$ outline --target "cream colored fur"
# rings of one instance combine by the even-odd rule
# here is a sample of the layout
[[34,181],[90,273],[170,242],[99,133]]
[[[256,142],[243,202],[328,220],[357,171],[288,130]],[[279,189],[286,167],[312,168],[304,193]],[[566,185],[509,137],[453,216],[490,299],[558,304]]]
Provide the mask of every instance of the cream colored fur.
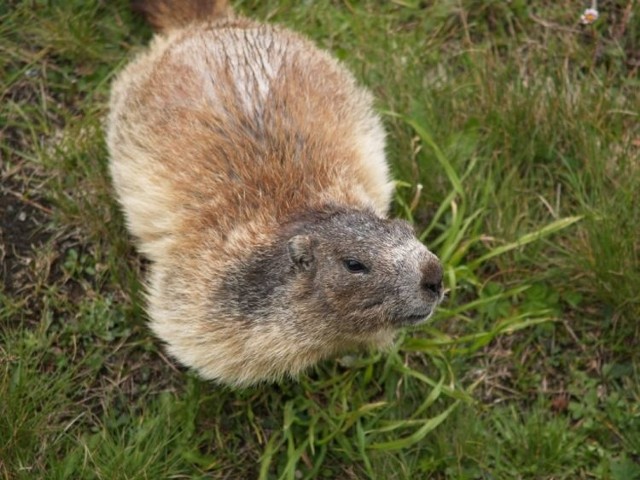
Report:
[[[257,246],[269,244],[280,221],[296,210],[332,203],[373,210],[382,217],[387,215],[393,189],[384,155],[384,133],[370,96],[341,64],[302,37],[283,28],[237,19],[214,23],[195,24],[160,35],[121,72],[113,84],[107,128],[111,176],[130,229],[140,249],[151,261],[148,291],[148,310],[153,331],[164,341],[170,353],[186,365],[195,368],[205,377],[239,385],[296,374],[321,359],[351,347],[389,345],[394,335],[391,330],[378,331],[367,339],[337,338],[335,332],[319,323],[311,336],[308,329],[301,335],[300,322],[319,313],[306,311],[304,304],[281,306],[280,321],[248,326],[241,317],[230,318],[215,306],[225,302],[219,280],[235,262],[250,255]],[[255,137],[254,122],[269,122],[281,138],[263,139]],[[283,151],[266,148],[261,142],[285,146]]]

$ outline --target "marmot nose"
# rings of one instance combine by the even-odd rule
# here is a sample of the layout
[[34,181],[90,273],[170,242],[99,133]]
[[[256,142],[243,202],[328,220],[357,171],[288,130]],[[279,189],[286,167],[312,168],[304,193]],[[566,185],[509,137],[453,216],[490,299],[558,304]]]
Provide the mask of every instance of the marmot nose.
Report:
[[421,287],[425,290],[431,292],[439,297],[443,288],[443,269],[439,260],[433,254],[425,262],[422,268],[422,274]]

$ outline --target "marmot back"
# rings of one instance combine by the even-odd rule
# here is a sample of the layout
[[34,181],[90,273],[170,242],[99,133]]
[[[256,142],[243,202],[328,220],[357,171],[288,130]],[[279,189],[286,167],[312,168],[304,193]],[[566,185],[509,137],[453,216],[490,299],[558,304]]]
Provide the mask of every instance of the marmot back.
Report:
[[179,361],[198,370],[204,377],[239,385],[294,375],[322,359],[352,348],[389,345],[397,328],[429,317],[441,298],[442,270],[435,256],[418,241],[407,223],[385,219],[393,191],[384,154],[384,133],[368,92],[358,86],[349,71],[306,39],[288,30],[232,16],[226,2],[162,0],[139,5],[160,32],[147,50],[128,65],[113,84],[107,131],[111,174],[130,229],[143,253],[151,260],[148,309],[152,328]]

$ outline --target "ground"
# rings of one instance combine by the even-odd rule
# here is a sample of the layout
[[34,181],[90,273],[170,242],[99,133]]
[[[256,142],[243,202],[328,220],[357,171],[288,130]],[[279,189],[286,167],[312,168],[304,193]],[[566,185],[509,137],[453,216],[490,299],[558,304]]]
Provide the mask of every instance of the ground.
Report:
[[303,33],[343,61],[374,94],[388,133],[388,155],[398,182],[394,215],[413,221],[420,236],[444,261],[449,294],[436,318],[426,326],[403,332],[390,353],[360,352],[326,362],[297,380],[236,391],[203,381],[170,360],[147,328],[144,307],[145,260],[137,255],[112,194],[102,128],[111,78],[151,37],[150,29],[129,11],[127,1],[11,1],[0,4],[0,471],[2,478],[293,478],[640,479],[640,165],[640,17],[636,0],[598,1],[600,17],[593,25],[579,25],[580,14],[591,2],[563,1],[511,2],[337,1],[236,1],[236,9],[251,17],[280,23]]

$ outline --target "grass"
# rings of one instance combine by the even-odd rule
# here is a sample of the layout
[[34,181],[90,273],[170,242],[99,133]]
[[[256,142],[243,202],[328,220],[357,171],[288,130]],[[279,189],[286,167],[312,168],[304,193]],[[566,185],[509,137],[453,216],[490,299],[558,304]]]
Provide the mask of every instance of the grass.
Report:
[[357,353],[324,363],[297,381],[233,391],[202,381],[168,361],[145,325],[143,294],[144,262],[134,252],[111,194],[102,129],[111,77],[150,39],[150,30],[128,11],[127,2],[13,0],[0,5],[0,354],[0,475],[4,478],[281,478],[640,479],[640,229],[639,14],[636,0],[600,1],[601,19],[585,28],[576,22],[587,2],[552,1],[366,2],[236,1],[236,9],[252,17],[281,23],[305,34],[343,60],[375,94],[389,134],[389,157],[398,181],[396,214],[414,222],[421,238],[445,260],[449,298],[433,323],[402,335],[390,353]]

